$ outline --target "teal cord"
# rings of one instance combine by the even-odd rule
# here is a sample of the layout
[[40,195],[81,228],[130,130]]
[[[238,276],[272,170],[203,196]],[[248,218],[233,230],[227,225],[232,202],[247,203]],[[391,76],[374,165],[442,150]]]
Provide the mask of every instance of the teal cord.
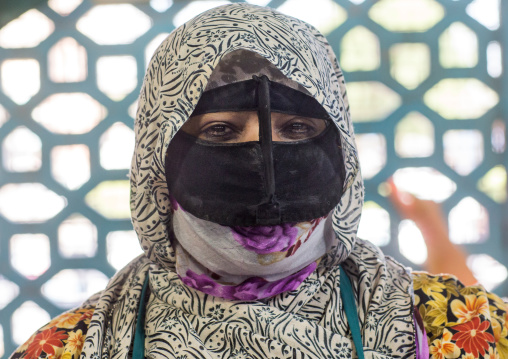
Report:
[[359,324],[358,315],[355,298],[353,292],[352,286],[348,276],[344,271],[342,267],[340,267],[340,290],[341,298],[343,302],[346,315],[352,334],[353,340],[357,353],[359,359],[364,359],[363,347],[361,333]]
[[144,328],[146,308],[146,294],[149,282],[149,276],[147,272],[146,278],[143,285],[138,312],[136,325],[134,339],[132,359],[144,359],[145,357],[144,353],[145,345],[145,333]]

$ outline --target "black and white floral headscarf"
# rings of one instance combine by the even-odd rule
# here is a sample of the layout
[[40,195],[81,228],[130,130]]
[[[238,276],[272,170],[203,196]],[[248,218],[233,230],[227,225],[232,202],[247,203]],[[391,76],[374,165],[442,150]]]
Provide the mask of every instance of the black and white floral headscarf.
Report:
[[[145,356],[155,358],[348,358],[357,356],[340,298],[338,263],[343,267],[351,279],[356,299],[365,355],[369,358],[415,358],[415,346],[410,277],[405,269],[382,254],[377,248],[356,238],[364,194],[343,75],[331,48],[324,37],[310,25],[267,8],[244,4],[231,4],[207,11],[174,30],[155,52],[147,71],[141,92],[135,127],[136,145],[131,171],[131,202],[132,220],[145,254],[132,262],[112,279],[99,300],[87,334],[81,358],[128,358],[132,345],[141,290],[145,279],[149,275],[150,297],[147,306]],[[298,83],[324,107],[340,132],[346,175],[344,194],[330,216],[338,243],[323,257],[315,271],[295,290],[261,301],[250,302],[232,301],[207,295],[183,284],[175,271],[175,252],[172,246],[171,206],[164,173],[166,149],[172,138],[190,116],[217,65],[228,53],[241,49],[255,52],[268,60],[288,78]]]

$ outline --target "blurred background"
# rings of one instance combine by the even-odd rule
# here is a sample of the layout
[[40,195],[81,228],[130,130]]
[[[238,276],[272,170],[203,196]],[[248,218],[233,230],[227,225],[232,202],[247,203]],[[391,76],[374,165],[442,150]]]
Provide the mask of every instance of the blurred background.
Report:
[[[2,0],[0,10],[0,357],[6,357],[51,317],[78,304],[105,285],[110,276],[141,252],[130,222],[128,172],[134,142],[133,125],[137,99],[144,72],[153,51],[172,30],[200,12],[231,1],[133,0]],[[508,89],[507,62],[508,29],[501,19],[508,18],[508,3],[495,0],[249,0],[251,4],[266,5],[313,24],[327,36],[345,72],[366,189],[366,200],[358,236],[368,239],[405,264],[418,270],[428,254],[421,234],[413,222],[399,218],[387,198],[387,181],[392,175],[397,186],[422,198],[441,202],[447,218],[450,238],[469,253],[468,264],[483,285],[501,295],[508,296],[508,254],[506,192],[506,123],[508,119],[508,102],[501,99]]]

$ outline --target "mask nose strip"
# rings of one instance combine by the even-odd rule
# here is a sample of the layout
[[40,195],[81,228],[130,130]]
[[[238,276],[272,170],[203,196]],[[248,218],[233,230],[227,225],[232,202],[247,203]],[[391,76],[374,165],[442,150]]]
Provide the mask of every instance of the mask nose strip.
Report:
[[256,215],[256,220],[257,224],[270,225],[280,224],[281,218],[279,204],[275,197],[275,185],[274,168],[273,151],[271,117],[269,79],[264,75],[260,77],[254,75],[253,79],[258,82],[257,92],[259,131],[259,137],[260,141],[264,167],[264,177],[266,193],[263,202],[257,206]]

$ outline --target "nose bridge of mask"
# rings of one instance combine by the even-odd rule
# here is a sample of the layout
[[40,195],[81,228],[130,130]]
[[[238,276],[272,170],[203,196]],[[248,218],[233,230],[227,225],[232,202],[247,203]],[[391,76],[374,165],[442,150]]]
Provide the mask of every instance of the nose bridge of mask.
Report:
[[271,117],[270,94],[270,84],[267,77],[264,75],[260,77],[253,76],[253,79],[258,83],[257,90],[257,106],[259,129],[259,138],[264,167],[265,191],[266,191],[264,201],[258,205],[256,212],[257,222],[271,223],[276,224],[280,222],[280,207],[275,195],[275,181],[273,151],[272,132]]

